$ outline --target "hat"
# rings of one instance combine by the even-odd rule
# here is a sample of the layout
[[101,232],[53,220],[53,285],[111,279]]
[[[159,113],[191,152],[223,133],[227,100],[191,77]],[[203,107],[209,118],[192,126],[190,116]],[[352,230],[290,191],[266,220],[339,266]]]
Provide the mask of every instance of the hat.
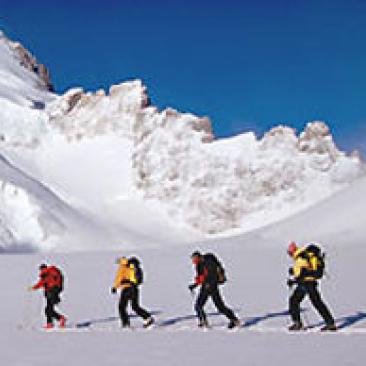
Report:
[[43,270],[43,269],[47,268],[47,264],[43,263],[39,265],[39,270]]
[[295,252],[297,250],[297,246],[295,242],[291,242],[288,247],[287,252],[291,257]]
[[197,251],[195,251],[191,254],[191,258],[203,256],[202,255],[199,251],[195,250]]
[[117,259],[117,264],[125,266],[128,265],[128,261],[129,262],[127,258],[126,257],[122,257]]

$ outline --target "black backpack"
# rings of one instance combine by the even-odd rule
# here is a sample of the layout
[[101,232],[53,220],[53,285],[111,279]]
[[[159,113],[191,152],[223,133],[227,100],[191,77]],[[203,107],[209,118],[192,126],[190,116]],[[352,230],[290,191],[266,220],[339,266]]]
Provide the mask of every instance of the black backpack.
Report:
[[141,285],[143,282],[143,271],[141,267],[140,262],[137,257],[131,257],[128,262],[129,262],[129,265],[133,265],[135,270],[135,276],[137,283],[137,285]]
[[311,244],[306,247],[305,251],[306,253],[310,253],[314,256],[315,256],[317,260],[317,264],[315,269],[312,271],[312,275],[317,279],[321,279],[324,276],[325,272],[325,254],[318,245],[314,244]]
[[225,270],[222,264],[215,255],[211,253],[208,253],[203,256],[205,265],[207,267],[208,271],[208,279],[220,285],[225,283],[227,280]]

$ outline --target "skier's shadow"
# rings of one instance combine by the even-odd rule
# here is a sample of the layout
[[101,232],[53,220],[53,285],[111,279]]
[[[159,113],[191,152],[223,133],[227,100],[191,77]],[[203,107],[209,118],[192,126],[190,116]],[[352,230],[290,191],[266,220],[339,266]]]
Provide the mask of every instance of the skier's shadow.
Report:
[[[89,327],[96,324],[103,324],[107,323],[114,322],[120,319],[119,317],[115,316],[112,316],[108,317],[95,319],[91,319],[84,321],[78,322],[75,324],[77,328],[84,328]],[[161,311],[152,311],[151,314],[153,315],[157,315],[161,314]],[[131,313],[130,318],[136,318],[139,317],[135,314],[132,314]]]
[[[245,328],[254,326],[264,321],[272,319],[272,318],[287,317],[290,315],[288,310],[284,310],[284,311],[268,313],[261,316],[253,317],[245,320],[243,327],[245,327]],[[306,311],[308,310],[303,309],[299,310],[302,312]]]
[[[346,316],[336,319],[335,320],[338,329],[342,329],[350,327],[356,323],[360,322],[361,321],[366,320],[366,313],[364,312],[357,312],[357,313]],[[311,325],[310,328],[313,328],[325,325],[325,321],[321,321],[321,322]]]
[[366,313],[364,312],[357,312],[357,313],[347,316],[341,318],[336,320],[336,323],[341,323],[338,325],[338,329],[341,329],[349,327],[353,325],[358,322],[362,321],[366,319]]
[[[158,325],[161,327],[166,327],[180,323],[186,321],[193,320],[197,319],[197,315],[195,315],[191,314],[191,315],[180,316],[164,320]],[[218,316],[222,314],[218,312],[211,312],[206,314],[208,315],[206,316]]]

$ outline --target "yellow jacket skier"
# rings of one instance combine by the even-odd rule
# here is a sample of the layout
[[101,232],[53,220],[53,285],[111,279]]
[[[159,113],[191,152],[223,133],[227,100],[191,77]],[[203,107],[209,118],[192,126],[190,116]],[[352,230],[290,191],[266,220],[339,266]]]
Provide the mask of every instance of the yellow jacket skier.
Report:
[[134,265],[129,263],[128,259],[124,257],[123,257],[118,260],[119,267],[114,281],[113,289],[125,289],[131,286],[132,285],[136,285],[137,283]]
[[132,310],[138,315],[144,319],[144,327],[148,327],[154,323],[154,320],[149,312],[142,308],[139,304],[139,285],[142,283],[143,275],[139,260],[135,257],[128,259],[123,257],[118,260],[119,267],[111,291],[113,294],[117,292],[117,289],[121,289],[121,292],[119,304],[119,313],[122,324],[122,327],[130,327],[130,322],[127,310],[127,306],[129,302],[131,302]]

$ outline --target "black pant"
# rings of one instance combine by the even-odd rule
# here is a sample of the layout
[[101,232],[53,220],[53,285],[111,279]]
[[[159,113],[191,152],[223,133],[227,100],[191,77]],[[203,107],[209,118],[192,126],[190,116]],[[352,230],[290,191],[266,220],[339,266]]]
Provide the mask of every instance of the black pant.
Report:
[[309,296],[310,300],[313,305],[324,320],[327,325],[334,324],[334,319],[331,314],[327,307],[323,301],[317,287],[317,282],[313,281],[299,284],[291,296],[289,300],[289,310],[291,317],[294,322],[301,322],[300,313],[300,304],[307,294]]
[[45,291],[46,304],[45,313],[47,319],[47,323],[53,323],[54,318],[55,319],[59,321],[61,319],[61,315],[55,311],[54,306],[58,304],[61,301],[59,296],[61,291],[58,287],[54,287],[50,289]]
[[137,286],[131,286],[122,290],[120,299],[119,304],[119,312],[123,327],[129,325],[129,317],[127,311],[127,305],[131,300],[131,305],[132,309],[136,314],[144,319],[151,317],[151,314],[144,309],[139,305],[139,290]]
[[217,285],[202,284],[201,289],[196,301],[195,309],[197,316],[200,321],[206,321],[207,318],[203,308],[209,297],[211,297],[218,311],[223,314],[229,319],[234,321],[238,319],[237,318],[231,309],[225,305],[220,293]]

